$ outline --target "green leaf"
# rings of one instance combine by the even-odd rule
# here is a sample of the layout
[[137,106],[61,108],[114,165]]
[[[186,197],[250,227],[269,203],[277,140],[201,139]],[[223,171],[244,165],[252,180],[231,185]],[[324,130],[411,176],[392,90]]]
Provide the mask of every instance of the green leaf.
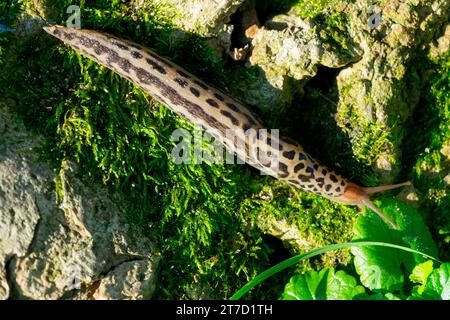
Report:
[[317,272],[309,272],[305,274],[299,274],[292,277],[287,285],[286,284],[285,290],[281,297],[282,300],[350,300],[359,295],[365,295],[365,289],[361,286],[357,285],[356,279],[342,271],[334,272],[333,268],[330,269],[324,269]]
[[[437,256],[437,248],[420,214],[411,206],[401,201],[392,199],[385,199],[382,204],[377,203],[378,207],[398,225],[398,231],[392,228],[376,214],[370,210],[366,210],[365,214],[359,217],[354,227],[354,240],[365,241],[377,241],[401,245],[408,247],[433,256]],[[405,268],[410,273],[417,264],[426,260],[423,257],[405,252],[400,252],[391,248],[371,247],[353,247],[351,251],[355,257],[354,262],[356,270],[360,277],[361,282],[365,287],[375,291],[392,292],[397,290],[401,290],[404,283],[404,273],[402,268]]]
[[339,300],[343,299],[348,300],[352,299],[360,295],[365,295],[365,290],[363,286],[357,285],[356,279],[352,276],[347,274],[343,271],[339,271],[331,275],[329,282],[327,293],[328,299]]
[[422,299],[435,299],[450,300],[450,263],[445,263],[440,266],[440,268],[434,270],[428,278],[421,296]]
[[424,284],[426,283],[427,279],[429,276],[433,271],[433,261],[429,260],[416,266],[413,270],[410,276],[410,280],[415,283]]

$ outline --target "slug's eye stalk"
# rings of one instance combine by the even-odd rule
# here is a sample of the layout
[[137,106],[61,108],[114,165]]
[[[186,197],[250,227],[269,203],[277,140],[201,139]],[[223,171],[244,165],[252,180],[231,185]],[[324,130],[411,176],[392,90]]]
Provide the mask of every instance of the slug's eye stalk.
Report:
[[367,207],[371,209],[387,222],[395,229],[397,229],[397,225],[390,219],[379,210],[370,200],[369,196],[376,193],[388,190],[399,188],[405,186],[412,184],[410,182],[406,182],[398,184],[381,186],[375,187],[361,187],[353,183],[349,182],[347,187],[344,193],[335,200],[347,204],[354,205],[363,206]]

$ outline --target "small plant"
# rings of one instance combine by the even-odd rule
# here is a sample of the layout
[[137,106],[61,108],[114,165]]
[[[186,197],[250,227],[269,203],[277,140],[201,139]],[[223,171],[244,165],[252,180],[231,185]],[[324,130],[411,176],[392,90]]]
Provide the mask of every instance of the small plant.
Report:
[[350,300],[354,299],[365,300],[432,299],[450,299],[450,263],[443,263],[433,269],[433,261],[440,263],[435,257],[437,253],[437,248],[430,234],[419,213],[412,207],[398,200],[385,199],[380,206],[383,211],[398,224],[398,230],[391,229],[372,212],[367,212],[358,219],[355,225],[353,242],[333,245],[313,250],[307,253],[293,257],[275,266],[261,274],[250,282],[235,294],[231,299],[238,299],[255,286],[272,275],[303,260],[331,250],[350,248],[353,255],[354,271],[342,270],[337,271],[333,268],[326,268],[321,270],[295,274],[286,286],[280,298],[284,300]]

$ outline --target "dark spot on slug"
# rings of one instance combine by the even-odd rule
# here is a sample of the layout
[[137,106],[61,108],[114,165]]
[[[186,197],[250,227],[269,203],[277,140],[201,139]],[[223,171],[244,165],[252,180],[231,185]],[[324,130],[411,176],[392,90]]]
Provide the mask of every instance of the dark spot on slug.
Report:
[[326,184],[328,185],[325,185],[324,189],[327,191],[329,191],[331,188],[332,187],[331,184]]
[[284,172],[288,172],[288,166],[285,164],[281,162],[279,162],[278,167],[279,170]]
[[299,185],[299,181],[295,180],[289,180],[287,181],[293,184]]
[[299,160],[307,160],[307,159],[306,155],[302,152],[300,152],[299,155]]
[[325,175],[329,172],[325,169],[323,169],[322,172],[323,175]]
[[302,181],[305,182],[309,182],[310,180],[310,176],[308,176],[300,174],[299,176],[298,174],[298,178]]
[[70,41],[73,40],[74,36],[68,32],[65,32],[64,35],[65,38]]
[[320,183],[324,183],[324,178],[320,177],[322,178],[316,178],[316,180],[320,185]]
[[305,167],[305,164],[301,162],[297,164],[294,168],[294,172],[297,173],[297,172]]
[[239,112],[239,108],[233,103],[227,103],[227,105],[231,110],[235,112]]
[[206,102],[211,106],[215,108],[219,108],[219,106],[217,102],[215,100],[211,99],[207,99]]
[[142,54],[137,51],[132,51],[131,54],[133,58],[137,59],[141,59],[143,57]]
[[113,42],[114,45],[123,50],[129,50],[129,47],[121,43],[117,42]]
[[201,96],[200,95],[200,92],[195,88],[194,87],[190,87],[190,90],[193,95],[197,97]]
[[317,171],[319,167],[317,164],[314,164],[313,166],[314,170],[316,170]]
[[336,183],[337,181],[338,183],[338,180],[335,175],[331,174],[330,175],[330,179],[331,181]]
[[341,182],[341,186],[343,187],[347,184],[346,183],[343,179]]
[[339,187],[338,187],[334,190],[337,192],[341,192],[341,188]]
[[[233,116],[232,114],[225,110],[220,110],[220,113],[229,119],[230,119],[233,125],[237,126],[239,123],[238,119]],[[218,106],[217,107],[218,109]]]
[[282,153],[283,157],[284,157],[288,159],[293,160],[295,156],[295,151],[285,151]]
[[173,80],[181,86],[181,87],[185,88],[188,84],[188,82],[186,80],[178,78],[176,78]]
[[167,73],[165,69],[160,65],[156,62],[152,60],[147,58],[146,61],[149,65],[150,65],[156,70],[160,73],[162,74],[166,74]]
[[126,72],[130,72],[129,71],[132,66],[130,62],[126,59],[119,59],[118,62],[119,66]]
[[312,173],[310,174],[314,173],[314,169],[312,167],[308,166],[306,169],[307,174],[308,173]]

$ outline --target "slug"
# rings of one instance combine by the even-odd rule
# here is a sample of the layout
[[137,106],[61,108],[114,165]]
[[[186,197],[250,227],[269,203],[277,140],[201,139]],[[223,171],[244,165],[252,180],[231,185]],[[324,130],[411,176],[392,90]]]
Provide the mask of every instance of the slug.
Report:
[[[182,68],[135,43],[117,38],[111,35],[89,30],[82,30],[53,25],[44,27],[45,31],[72,47],[75,51],[112,70],[133,83],[178,114],[186,118],[196,125],[200,125],[222,143],[232,155],[233,153],[250,165],[266,173],[291,185],[341,203],[369,207],[394,228],[397,226],[371,202],[369,195],[411,184],[409,182],[375,187],[363,187],[348,181],[343,177],[317,162],[296,142],[284,137],[275,138],[259,133],[264,126],[261,120],[241,103],[202,81]],[[231,131],[236,132],[234,136],[227,133]]]

